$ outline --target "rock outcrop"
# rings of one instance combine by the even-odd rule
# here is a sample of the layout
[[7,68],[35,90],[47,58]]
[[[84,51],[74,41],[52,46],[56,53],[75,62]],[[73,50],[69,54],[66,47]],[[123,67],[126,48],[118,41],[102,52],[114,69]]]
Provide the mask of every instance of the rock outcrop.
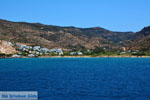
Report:
[[0,41],[0,53],[3,54],[12,54],[17,53],[16,49],[12,47],[9,43],[9,42],[1,40]]

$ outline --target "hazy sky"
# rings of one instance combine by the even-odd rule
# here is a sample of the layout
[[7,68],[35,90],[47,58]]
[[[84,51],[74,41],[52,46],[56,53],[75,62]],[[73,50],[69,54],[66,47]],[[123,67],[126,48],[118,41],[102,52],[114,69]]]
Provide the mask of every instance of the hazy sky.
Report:
[[51,25],[69,26],[84,27],[82,28],[99,26],[110,30],[117,31],[138,31],[144,27],[145,26],[149,26],[150,24],[150,0],[0,0],[0,19],[4,19],[14,21],[15,21],[38,22]]

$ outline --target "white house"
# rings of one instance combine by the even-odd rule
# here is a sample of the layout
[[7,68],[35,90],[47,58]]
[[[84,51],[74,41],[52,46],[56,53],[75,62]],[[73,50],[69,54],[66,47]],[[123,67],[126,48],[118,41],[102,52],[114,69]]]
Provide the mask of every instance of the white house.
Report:
[[34,46],[33,49],[35,51],[39,51],[41,47],[39,46]]
[[54,48],[55,49],[50,49],[49,52],[54,52],[60,54],[58,55],[63,55],[63,50],[62,49]]
[[8,45],[10,46],[14,46],[11,42],[7,42]]
[[77,55],[77,52],[70,52],[70,55]]
[[83,55],[83,53],[81,52],[77,52],[78,55]]
[[41,48],[40,51],[40,53],[48,53],[49,51],[49,49],[47,48]]
[[35,55],[33,54],[29,54],[28,57],[35,57]]
[[12,54],[12,58],[20,58],[20,55],[14,54],[13,56]]

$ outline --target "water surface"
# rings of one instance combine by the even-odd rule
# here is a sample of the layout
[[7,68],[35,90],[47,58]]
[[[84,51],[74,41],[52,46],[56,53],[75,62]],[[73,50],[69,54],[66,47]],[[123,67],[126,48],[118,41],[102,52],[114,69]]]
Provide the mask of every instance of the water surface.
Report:
[[39,100],[150,100],[150,58],[27,58],[23,59],[0,59],[0,91],[38,91],[39,96]]

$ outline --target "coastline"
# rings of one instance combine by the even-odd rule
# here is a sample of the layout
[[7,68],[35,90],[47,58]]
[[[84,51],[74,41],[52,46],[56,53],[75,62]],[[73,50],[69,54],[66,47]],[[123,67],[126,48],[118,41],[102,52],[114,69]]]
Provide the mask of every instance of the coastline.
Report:
[[39,58],[150,58],[150,56],[38,56],[40,57],[36,57]]
[[150,58],[150,56],[40,56],[38,57],[1,57],[0,59],[4,59],[15,58]]

